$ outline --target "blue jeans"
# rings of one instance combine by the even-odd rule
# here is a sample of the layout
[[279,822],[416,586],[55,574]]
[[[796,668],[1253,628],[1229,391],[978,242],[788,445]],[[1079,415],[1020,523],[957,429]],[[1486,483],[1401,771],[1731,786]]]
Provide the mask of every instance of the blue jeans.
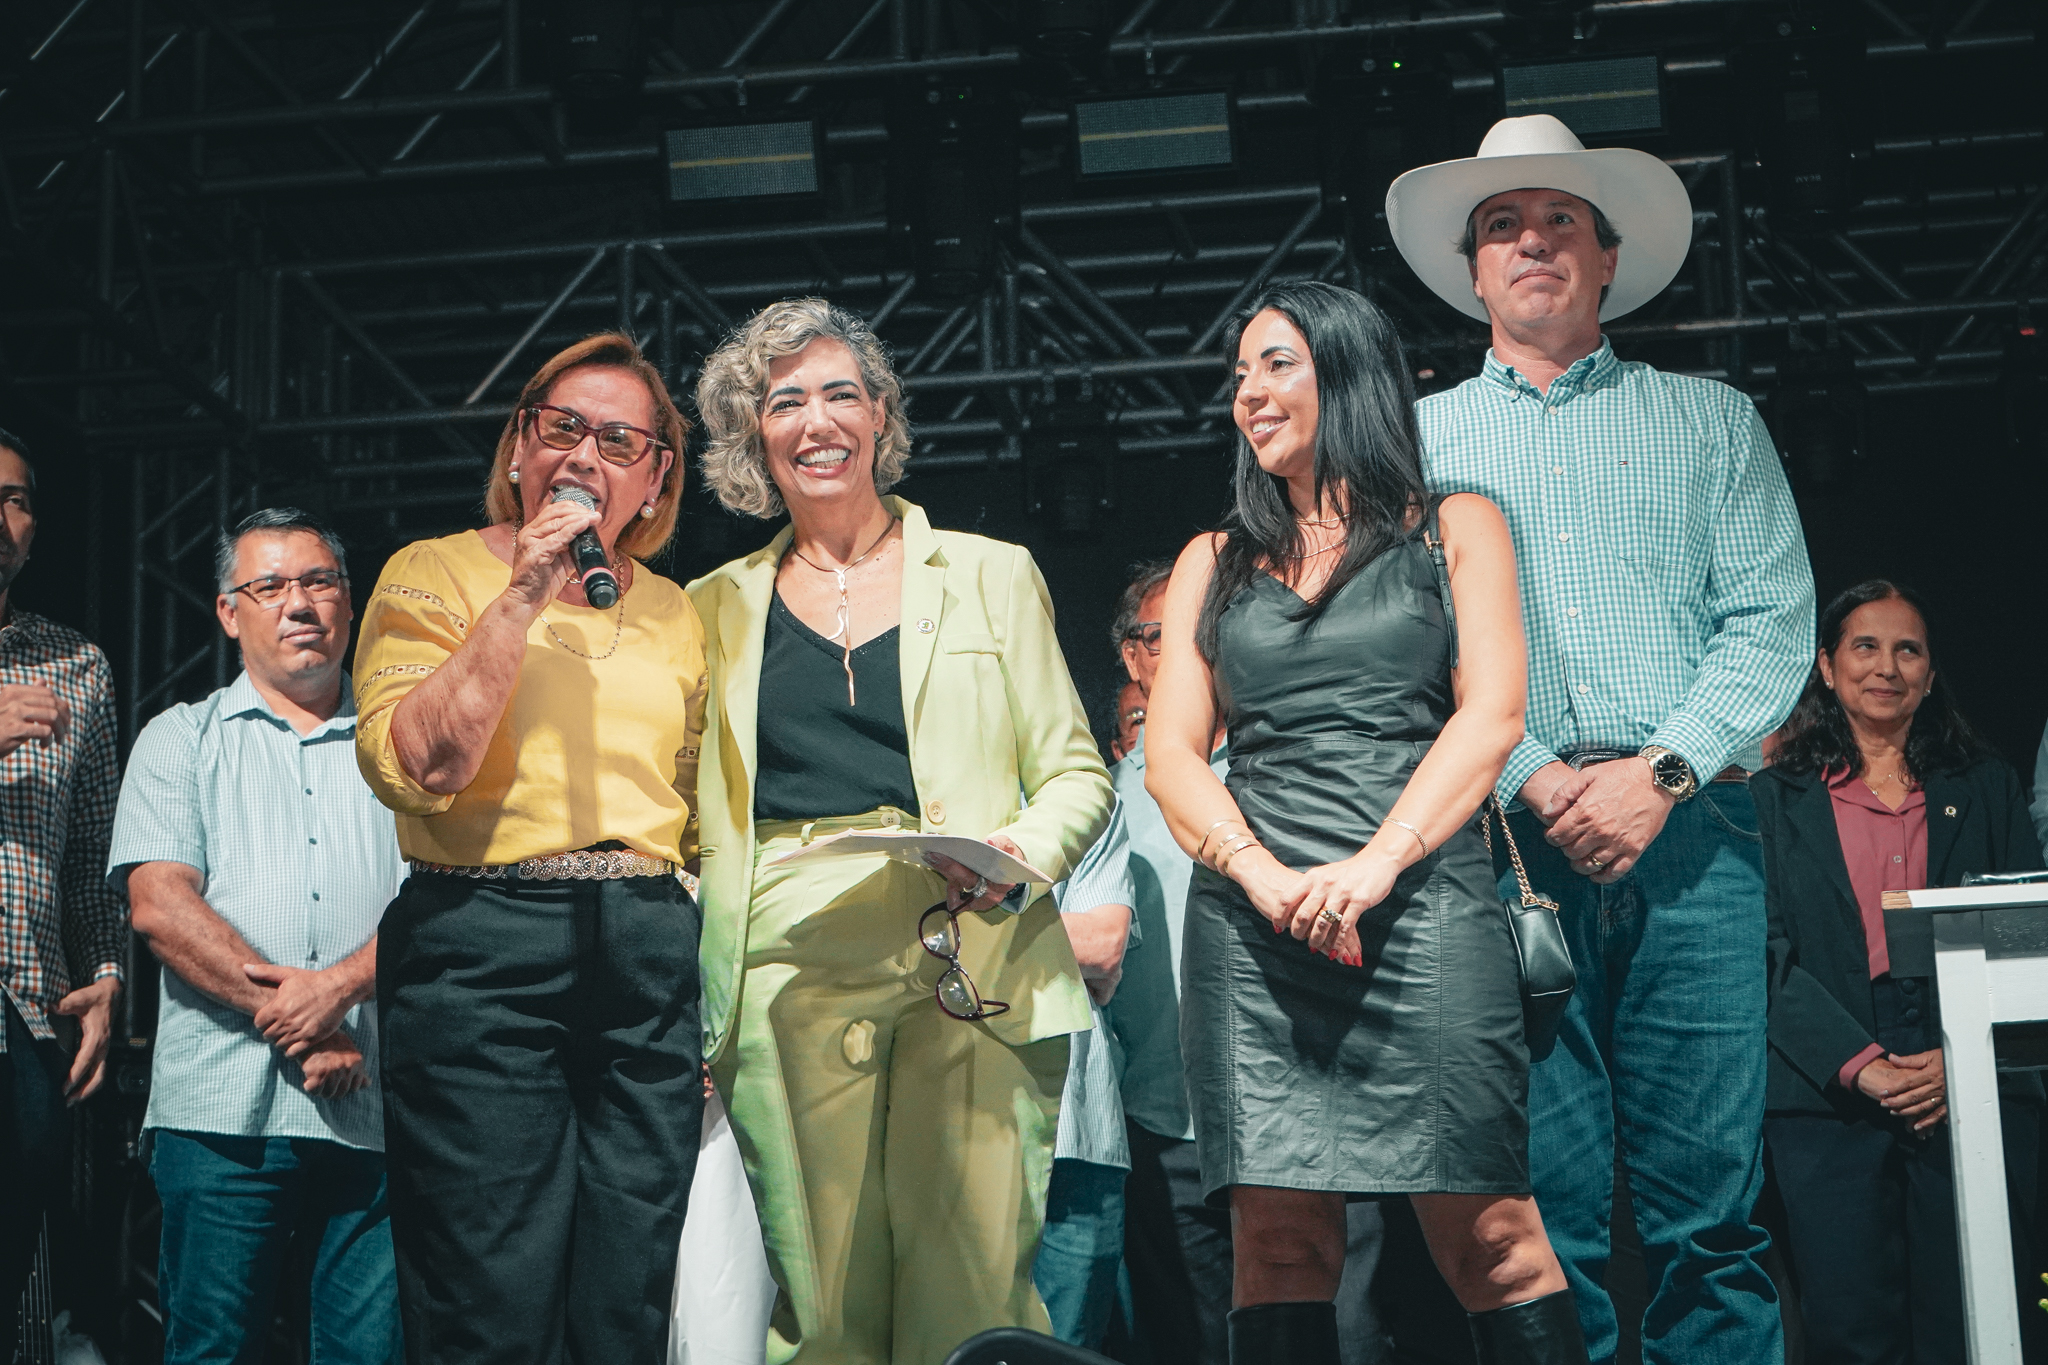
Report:
[[[1592,1360],[1612,1361],[1617,1349],[1617,1315],[1605,1289],[1616,1141],[1628,1173],[1651,1291],[1641,1331],[1645,1365],[1765,1365],[1783,1360],[1778,1294],[1758,1260],[1770,1240],[1751,1218],[1763,1181],[1761,1146],[1767,1055],[1766,917],[1760,844],[1751,797],[1740,783],[1715,783],[1673,809],[1664,829],[1627,876],[1604,888],[1575,873],[1526,812],[1510,817],[1535,888],[1560,901],[1560,922],[1577,967],[1578,983],[1551,1055],[1532,1066],[1529,1091],[1531,1176],[1543,1221],[1575,1294]],[[1513,893],[1513,877],[1502,875],[1502,895]]]
[[280,1277],[295,1235],[316,1245],[311,1292],[311,1354],[313,1365],[395,1365],[402,1357],[393,1251],[386,1205],[383,1155],[329,1141],[155,1131],[151,1170],[163,1207],[159,1297],[165,1328],[164,1365],[256,1365],[263,1360]]
[[1054,1337],[1068,1344],[1094,1349],[1102,1345],[1118,1289],[1123,1250],[1126,1170],[1068,1158],[1054,1161],[1041,1244],[1033,1269],[1033,1280],[1048,1308]]

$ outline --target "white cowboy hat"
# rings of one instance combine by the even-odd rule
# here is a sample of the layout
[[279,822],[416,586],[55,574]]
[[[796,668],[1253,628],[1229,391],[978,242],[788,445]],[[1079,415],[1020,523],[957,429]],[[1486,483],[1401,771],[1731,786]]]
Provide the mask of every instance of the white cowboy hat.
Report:
[[1474,292],[1468,263],[1456,249],[1470,214],[1488,197],[1510,190],[1536,188],[1563,190],[1599,208],[1623,238],[1613,281],[1599,315],[1604,322],[1646,304],[1674,278],[1686,258],[1692,235],[1692,209],[1687,191],[1674,171],[1655,156],[1629,148],[1586,149],[1565,124],[1547,114],[1499,120],[1487,133],[1476,156],[1426,166],[1406,172],[1390,185],[1385,207],[1392,240],[1421,281],[1459,311],[1486,322],[1487,309]]

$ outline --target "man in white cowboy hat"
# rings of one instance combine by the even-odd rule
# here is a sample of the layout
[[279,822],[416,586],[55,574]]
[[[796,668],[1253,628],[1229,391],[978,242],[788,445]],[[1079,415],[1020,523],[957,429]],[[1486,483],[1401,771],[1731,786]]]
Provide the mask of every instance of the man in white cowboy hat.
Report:
[[1678,1365],[1755,1365],[1783,1358],[1777,1295],[1757,1259],[1769,1239],[1750,1219],[1759,1192],[1767,1049],[1764,878],[1746,776],[1762,762],[1758,744],[1789,712],[1813,655],[1813,587],[1799,520],[1776,453],[1750,399],[1731,387],[1617,359],[1600,326],[1658,295],[1686,259],[1692,216],[1686,189],[1661,160],[1627,148],[1587,150],[1557,119],[1541,115],[1497,122],[1474,157],[1411,170],[1391,186],[1386,209],[1394,241],[1424,284],[1493,332],[1483,373],[1418,405],[1426,474],[1433,490],[1481,492],[1503,509],[1515,540],[1531,662],[1526,731],[1497,785],[1538,888],[1557,898],[1579,981],[1553,1049],[1531,1066],[1531,1177],[1547,1229],[1575,1292],[1592,1359],[1614,1358],[1617,1318],[1604,1286],[1616,1138],[1627,1169],[1653,1292],[1642,1326],[1643,1360]]

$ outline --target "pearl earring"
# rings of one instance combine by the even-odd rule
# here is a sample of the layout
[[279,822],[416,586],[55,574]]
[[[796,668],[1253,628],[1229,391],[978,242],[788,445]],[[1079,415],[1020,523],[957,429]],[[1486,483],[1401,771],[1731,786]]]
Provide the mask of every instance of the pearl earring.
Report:
[[640,516],[643,518],[652,518],[655,510],[652,503],[644,504]]
[[518,483],[520,479],[520,474],[517,466],[512,466],[508,471],[508,480],[513,483]]

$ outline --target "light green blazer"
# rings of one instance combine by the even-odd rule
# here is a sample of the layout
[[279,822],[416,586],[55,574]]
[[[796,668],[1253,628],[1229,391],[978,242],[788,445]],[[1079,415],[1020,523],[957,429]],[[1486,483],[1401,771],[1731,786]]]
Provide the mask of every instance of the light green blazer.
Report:
[[[893,496],[883,499],[904,522],[900,666],[909,755],[923,830],[980,838],[999,832],[1015,842],[1030,864],[1063,879],[1107,825],[1114,793],[1054,633],[1053,611],[1043,579],[1024,548],[969,534],[933,531],[922,509]],[[699,780],[704,1053],[715,1059],[731,1032],[745,955],[755,858],[753,813],[758,689],[774,579],[792,532],[786,527],[765,548],[694,581],[687,590],[703,621],[710,679]],[[1011,1002],[1010,1011],[989,1021],[990,1030],[1013,1045],[1090,1028],[1087,996],[1048,886],[1033,885],[1023,912],[992,911],[963,918],[961,963],[985,996]]]

